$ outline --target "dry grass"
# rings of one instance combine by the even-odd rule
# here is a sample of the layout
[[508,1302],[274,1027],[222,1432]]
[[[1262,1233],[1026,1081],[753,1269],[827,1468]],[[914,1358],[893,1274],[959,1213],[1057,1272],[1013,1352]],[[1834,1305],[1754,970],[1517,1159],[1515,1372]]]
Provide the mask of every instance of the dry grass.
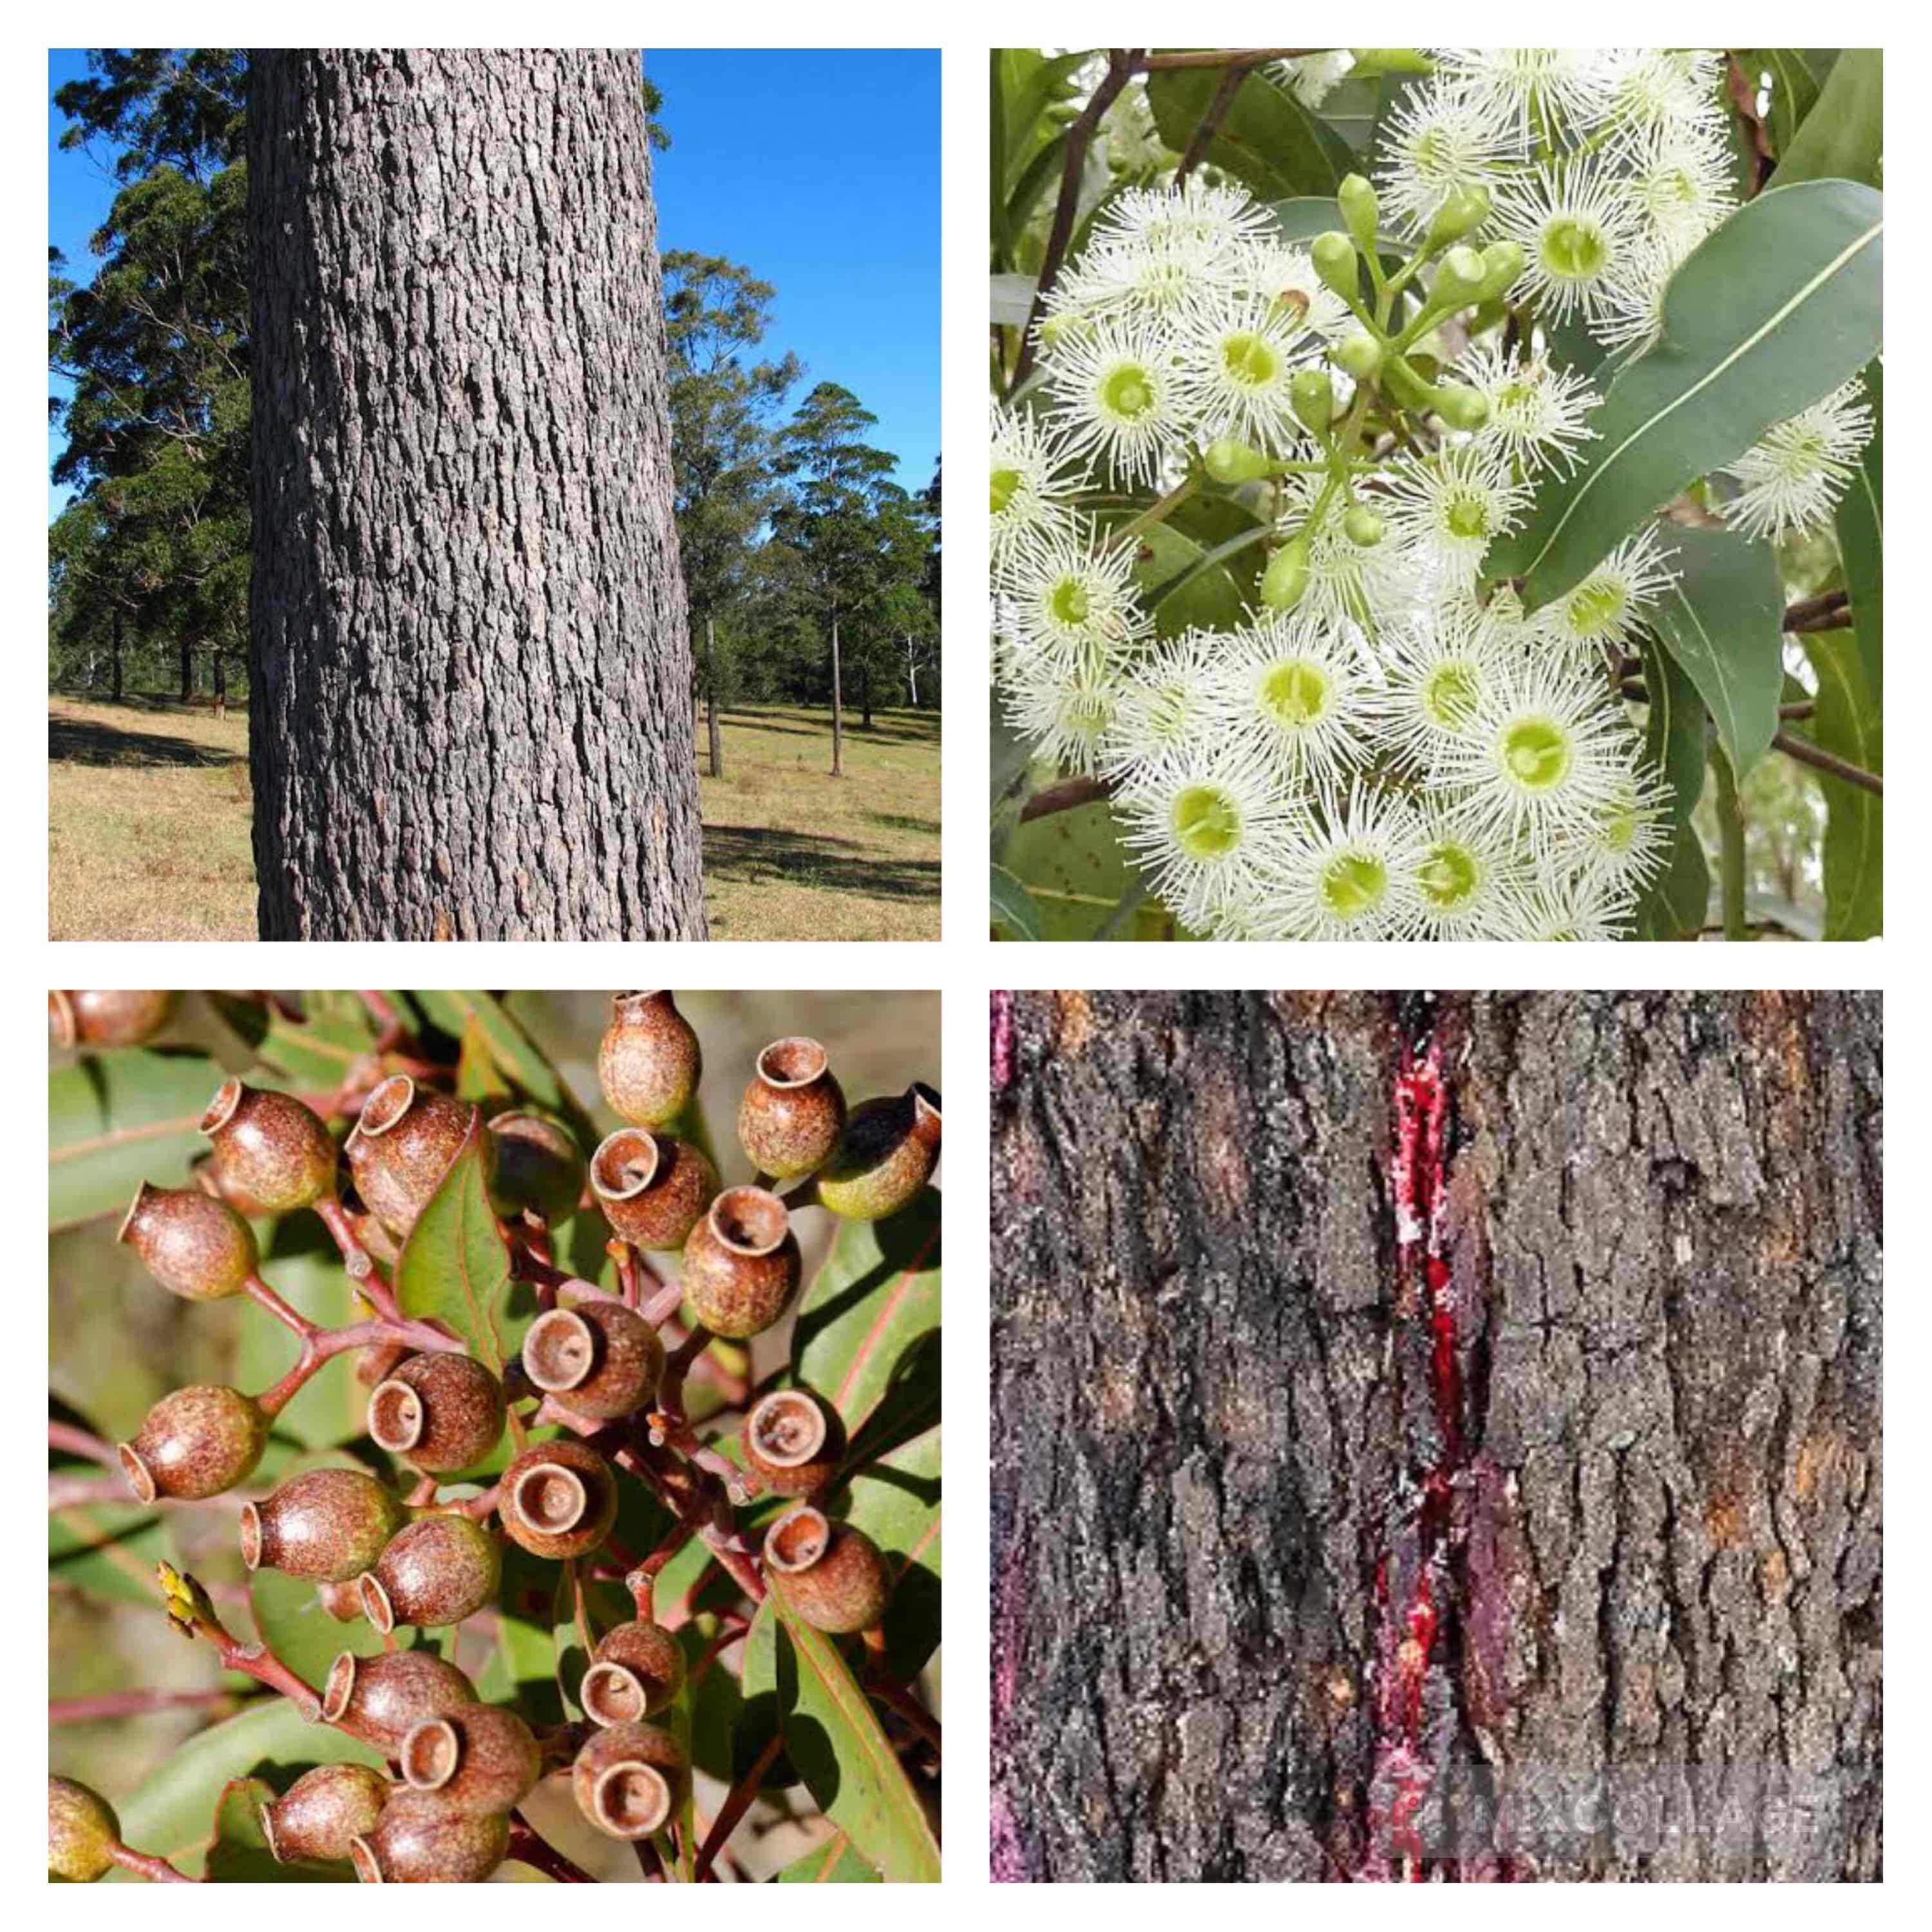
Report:
[[[709,911],[714,937],[728,939],[938,940],[940,934],[940,725],[932,715],[879,710],[871,733],[848,726],[843,779],[831,779],[830,718],[822,712],[787,707],[743,707],[724,714],[724,780],[700,779]],[[50,697],[50,927],[52,939],[252,940],[255,926],[245,710],[218,722],[207,710],[163,698],[134,698],[118,704]]]

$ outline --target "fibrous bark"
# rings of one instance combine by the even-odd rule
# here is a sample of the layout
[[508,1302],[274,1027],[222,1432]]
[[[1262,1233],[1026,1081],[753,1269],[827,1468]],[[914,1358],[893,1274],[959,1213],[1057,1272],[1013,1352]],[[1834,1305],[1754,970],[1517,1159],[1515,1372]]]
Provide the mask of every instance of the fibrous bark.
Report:
[[[1060,993],[995,996],[994,1111],[994,1860],[998,1876],[1054,1879],[1837,1880],[1880,1875],[1880,1006],[1876,994],[1711,994],[1444,996]],[[1399,1228],[1396,1099],[1426,1041],[1439,1058],[1450,1120],[1434,1213]]]
[[265,938],[629,939],[705,937],[686,613],[673,515],[660,288],[640,74],[635,52],[269,50],[253,54],[248,121],[254,374],[251,741],[260,929]]

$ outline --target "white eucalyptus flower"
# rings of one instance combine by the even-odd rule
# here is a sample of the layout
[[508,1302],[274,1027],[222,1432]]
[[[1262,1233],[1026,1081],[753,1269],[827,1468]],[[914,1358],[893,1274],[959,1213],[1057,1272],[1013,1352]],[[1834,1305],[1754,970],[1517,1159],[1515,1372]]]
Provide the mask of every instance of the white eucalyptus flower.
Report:
[[1224,650],[1209,674],[1205,710],[1209,740],[1239,748],[1276,772],[1283,783],[1332,783],[1346,766],[1360,759],[1370,685],[1362,634],[1351,623],[1331,624],[1296,613],[1262,620],[1223,639]]
[[1521,146],[1515,110],[1508,101],[1479,97],[1435,80],[1413,88],[1391,114],[1380,139],[1382,158],[1376,178],[1384,218],[1389,224],[1423,230],[1450,194],[1480,187],[1494,190],[1504,164],[1517,158]]
[[1736,207],[1737,198],[1731,160],[1722,131],[1713,134],[1696,127],[1666,126],[1654,132],[1633,154],[1628,190],[1646,220],[1676,260],[1715,229]]
[[1475,440],[1496,444],[1510,458],[1533,466],[1556,469],[1567,475],[1574,469],[1582,444],[1598,436],[1586,418],[1601,401],[1587,377],[1553,366],[1545,356],[1532,354],[1521,345],[1507,350],[1493,334],[1472,345],[1456,367],[1460,376],[1484,397],[1490,406],[1489,418]]
[[1511,937],[1528,941],[1592,943],[1618,940],[1627,937],[1635,904],[1633,896],[1606,875],[1586,871],[1564,878],[1543,878],[1519,896]]
[[1598,664],[1607,649],[1622,651],[1634,644],[1638,626],[1677,579],[1671,563],[1676,553],[1667,548],[1660,526],[1653,523],[1618,545],[1571,590],[1537,612],[1532,627],[1562,646],[1586,653]]
[[1518,290],[1534,299],[1545,319],[1559,322],[1576,314],[1593,324],[1612,307],[1618,292],[1640,279],[1648,256],[1642,226],[1625,179],[1596,156],[1555,170],[1537,168],[1514,178],[1498,190],[1493,216],[1502,232],[1522,247],[1526,266]]
[[1076,266],[1063,273],[1046,301],[1046,317],[1040,332],[1042,350],[1050,355],[1091,332],[1092,326],[1114,319],[1158,324],[1170,321],[1210,289],[1234,289],[1237,284],[1238,254],[1221,244],[1179,236],[1160,242],[1100,241],[1090,246]]
[[1316,274],[1308,250],[1270,238],[1244,248],[1230,272],[1236,286],[1287,309],[1307,332],[1326,340],[1334,340],[1354,325],[1354,316],[1346,301]]
[[1073,459],[1064,440],[1028,412],[1008,410],[995,400],[991,406],[991,554],[995,562],[1010,554],[1024,540],[1066,534],[1073,528],[1075,516],[1069,500],[1078,488],[1078,480],[1065,473]]
[[1378,640],[1382,659],[1382,679],[1370,698],[1369,708],[1379,746],[1414,768],[1426,782],[1437,779],[1448,749],[1467,738],[1474,725],[1483,698],[1504,676],[1508,658],[1497,628],[1472,603],[1458,599],[1405,622],[1384,628]]
[[1637,898],[1664,868],[1672,838],[1671,788],[1658,772],[1646,766],[1632,770],[1614,800],[1601,810],[1576,848],[1580,868],[1603,874],[1621,892]]
[[1262,920],[1268,937],[1316,940],[1381,940],[1407,937],[1419,914],[1417,874],[1424,848],[1423,824],[1413,808],[1399,795],[1357,784],[1343,800],[1327,799],[1269,866],[1262,890]]
[[1114,720],[1104,750],[1103,769],[1110,776],[1126,777],[1141,766],[1172,758],[1192,744],[1207,742],[1211,679],[1214,668],[1226,652],[1226,634],[1192,628],[1177,640],[1150,648],[1119,680]]
[[994,575],[995,610],[1010,663],[1044,665],[1056,676],[1121,658],[1144,639],[1151,628],[1134,595],[1132,549],[1109,544],[1078,527],[1021,542],[1002,560]]
[[1186,440],[1193,428],[1166,332],[1144,322],[1109,319],[1070,334],[1059,344],[1046,370],[1052,420],[1072,450],[1088,458],[1129,486],[1153,482],[1175,448]]
[[1184,924],[1206,931],[1234,904],[1253,900],[1264,862],[1292,837],[1299,814],[1283,796],[1276,778],[1256,761],[1231,748],[1196,744],[1142,768],[1114,796],[1114,811],[1125,846],[1149,875],[1153,891]]
[[1197,172],[1174,187],[1130,188],[1110,205],[1094,226],[1094,240],[1102,244],[1118,241],[1144,247],[1180,247],[1214,251],[1230,258],[1244,247],[1266,238],[1273,232],[1274,221],[1265,208],[1238,184],[1211,182]]
[[1468,811],[1430,802],[1423,807],[1423,834],[1414,876],[1420,936],[1451,940],[1477,940],[1511,938],[1525,874],[1514,845]]
[[1661,134],[1704,134],[1723,129],[1724,114],[1718,100],[1724,57],[1714,50],[1694,49],[1628,49],[1609,51],[1601,76],[1600,117],[1628,142],[1635,144]]
[[1741,486],[1739,494],[1724,507],[1726,522],[1748,537],[1772,540],[1820,523],[1829,515],[1843,496],[1874,426],[1871,410],[1862,400],[1862,377],[1856,377],[1798,414],[1775,425],[1745,454],[1726,467]]
[[1336,49],[1287,59],[1274,64],[1270,72],[1291,91],[1303,104],[1318,111],[1354,63],[1352,51]]
[[1271,455],[1281,456],[1306,444],[1292,409],[1288,387],[1294,374],[1319,345],[1291,308],[1252,295],[1232,298],[1211,295],[1197,302],[1180,320],[1174,331],[1176,364],[1184,409],[1202,440],[1231,436]]
[[1588,832],[1600,816],[1623,799],[1641,746],[1623,711],[1612,706],[1603,677],[1557,656],[1543,656],[1512,665],[1508,675],[1484,692],[1469,732],[1444,747],[1438,770],[1444,780],[1467,788],[1468,809],[1498,834],[1525,842],[1538,862]]
[[1461,588],[1473,584],[1492,542],[1516,526],[1531,498],[1528,485],[1512,481],[1495,445],[1472,442],[1445,447],[1400,471],[1389,489],[1389,525],[1400,542],[1412,545],[1450,586]]
[[1613,66],[1605,50],[1572,48],[1433,49],[1438,76],[1470,98],[1509,117],[1513,124],[1528,132],[1539,119],[1571,129],[1591,126],[1604,112]]
[[1006,710],[1014,731],[1032,742],[1036,755],[1052,761],[1068,772],[1090,776],[1099,773],[1105,740],[1114,721],[1118,701],[1117,680],[1109,666],[1093,662],[1074,665],[1039,658],[1010,668],[1005,681]]

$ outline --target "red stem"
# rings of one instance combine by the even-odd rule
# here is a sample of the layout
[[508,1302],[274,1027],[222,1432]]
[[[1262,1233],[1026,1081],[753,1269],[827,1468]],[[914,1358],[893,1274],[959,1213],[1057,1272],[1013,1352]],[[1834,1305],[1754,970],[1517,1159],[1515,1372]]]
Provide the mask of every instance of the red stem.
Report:
[[236,1701],[235,1692],[224,1689],[172,1691],[149,1689],[88,1697],[50,1701],[46,1709],[49,1726],[88,1723],[175,1708],[229,1704]]
[[511,1814],[511,1832],[506,1856],[530,1865],[554,1880],[566,1882],[595,1882],[590,1875],[538,1834],[518,1810]]
[[48,1423],[48,1442],[50,1448],[79,1456],[119,1474],[122,1465],[113,1446],[86,1430],[50,1418]]
[[378,1342],[396,1343],[418,1350],[462,1352],[464,1344],[434,1326],[406,1318],[398,1320],[373,1320],[334,1330],[312,1330],[306,1337],[296,1363],[280,1382],[257,1399],[258,1406],[270,1417],[275,1415],[328,1360],[346,1351]]
[[141,1852],[116,1842],[108,1847],[108,1855],[118,1866],[153,1882],[200,1882],[177,1870],[165,1859],[154,1855]]
[[782,1741],[782,1732],[775,1732],[753,1764],[734,1786],[715,1818],[698,1853],[693,1871],[693,1882],[705,1882],[710,1876],[712,1865],[757,1795],[759,1786],[777,1755]]

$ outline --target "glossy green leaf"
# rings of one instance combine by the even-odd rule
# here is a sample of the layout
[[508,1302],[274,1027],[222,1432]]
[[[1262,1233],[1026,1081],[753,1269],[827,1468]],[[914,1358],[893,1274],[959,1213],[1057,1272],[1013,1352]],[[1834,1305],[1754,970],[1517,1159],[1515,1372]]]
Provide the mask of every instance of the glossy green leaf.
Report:
[[557,1682],[555,1616],[557,1567],[506,1542],[498,1604],[455,1627],[434,1633],[438,1651],[469,1676],[482,1701],[509,1704],[532,1724],[560,1724],[564,1716]]
[[1837,513],[1836,526],[1864,679],[1876,702],[1882,702],[1883,574],[1882,481],[1882,364],[1875,358],[1865,370],[1864,392],[1873,415],[1874,429]]
[[1010,940],[1033,940],[1042,938],[1040,915],[1024,884],[1005,868],[996,864],[991,866],[990,924],[999,936]]
[[274,1787],[259,1778],[233,1780],[223,1789],[215,1810],[213,1840],[206,1856],[205,1875],[208,1882],[233,1883],[356,1883],[354,1869],[348,1862],[305,1861],[278,1862],[270,1848],[261,1816],[261,1808],[278,1796]]
[[[334,1658],[346,1650],[361,1657],[376,1654],[389,1647],[380,1632],[363,1617],[340,1622],[323,1607],[316,1585],[265,1568],[250,1573],[247,1585],[257,1632],[286,1665],[320,1694]],[[405,1627],[395,1632],[397,1647],[412,1647],[415,1631]],[[339,1467],[344,1460],[317,1458],[304,1466],[320,1466],[332,1460]]]
[[[1355,158],[1345,140],[1283,87],[1258,69],[1245,74],[1205,148],[1205,161],[1241,180],[1261,200],[1272,201],[1295,196],[1331,194],[1355,165]],[[1164,69],[1147,76],[1147,94],[1161,140],[1178,153],[1186,153],[1222,86],[1222,70],[1203,68]]]
[[1812,110],[1807,114],[1772,176],[1772,186],[1782,188],[1802,181],[1836,178],[1880,187],[1882,140],[1882,50],[1874,48],[1847,48],[1840,52]]
[[581,1682],[598,1642],[608,1630],[632,1616],[632,1600],[625,1592],[614,1585],[592,1582],[585,1564],[572,1561],[561,1564],[557,1577],[553,1622],[555,1672],[560,1697],[566,1716],[574,1721],[584,1715],[580,1696]]
[[521,1334],[535,1314],[530,1290],[519,1285],[513,1298],[509,1252],[488,1199],[480,1141],[484,1130],[480,1113],[476,1113],[465,1142],[405,1244],[394,1276],[399,1304],[410,1316],[439,1318],[465,1340],[472,1352],[499,1375],[520,1347]]
[[879,1883],[880,1873],[854,1851],[842,1832],[778,1871],[774,1882],[782,1883]]
[[1766,49],[1743,51],[1738,57],[1754,82],[1760,72],[1770,78],[1766,124],[1774,154],[1786,152],[1803,120],[1813,107],[1837,58],[1836,50]]
[[226,1024],[249,1047],[262,1066],[291,1087],[332,1091],[340,1085],[354,1064],[374,1051],[376,1035],[374,1022],[361,998],[353,993],[314,992],[304,994],[302,1017],[292,1018],[269,1000],[216,992],[208,996]]
[[587,1148],[598,1138],[587,1113],[569,1086],[518,1020],[495,996],[484,992],[424,990],[417,996],[433,1024],[460,1042],[472,1023],[485,1041],[497,1066],[527,1100],[558,1115]]
[[1156,634],[1164,639],[1178,637],[1192,628],[1230,630],[1246,622],[1248,610],[1232,566],[1238,558],[1244,562],[1262,556],[1268,529],[1248,518],[1238,533],[1210,548],[1170,521],[1151,526],[1138,534],[1139,553],[1132,572],[1143,608],[1154,618]]
[[805,1624],[789,1611],[779,1582],[757,1612],[746,1641],[743,1682],[746,1698],[772,1697],[792,1765],[830,1819],[890,1882],[938,1882],[940,1874],[939,1850],[923,1805],[886,1738],[875,1713],[832,1640]]
[[[1331,195],[1292,196],[1268,203],[1267,211],[1272,218],[1280,239],[1289,244],[1304,246],[1325,232],[1347,232],[1347,225],[1336,197]],[[1380,232],[1376,237],[1378,251],[1398,264],[1406,257],[1409,248],[1399,237]]]
[[[1005,844],[1002,860],[1026,885],[1040,914],[1042,937],[1048,940],[1090,940],[1106,922],[1140,874],[1126,861],[1119,844],[1118,828],[1108,803],[1098,802],[1033,819],[1018,827]],[[1172,918],[1157,903],[1148,900],[1135,910],[1121,938],[1156,940],[1169,935]]]
[[1636,908],[1636,934],[1641,939],[1694,938],[1702,926],[1708,897],[1708,867],[1690,815],[1701,794],[1706,766],[1707,728],[1704,705],[1687,675],[1669,653],[1653,644],[1645,649],[1646,683],[1649,698],[1646,731],[1647,761],[1661,773],[1671,790],[1671,842],[1665,866]]
[[[1828,818],[1822,852],[1826,906],[1824,937],[1831,940],[1863,940],[1879,936],[1882,932],[1882,802],[1880,796],[1822,772],[1816,775],[1827,805]],[[1815,744],[1868,772],[1882,772],[1882,734],[1879,704],[1864,679],[1861,652],[1852,631],[1808,633],[1802,639],[1819,680],[1816,713],[1804,730]]]
[[[302,1770],[322,1762],[354,1762],[382,1768],[381,1753],[323,1722],[308,1723],[286,1700],[276,1699],[248,1709],[188,1738],[126,1800],[116,1805],[125,1842],[168,1858],[185,1872],[198,1876],[212,1836],[216,1810],[224,1788],[234,1780],[260,1774],[284,1786]],[[128,1876],[116,1870],[104,1882],[124,1880]]]
[[198,1124],[224,1071],[204,1053],[187,1048],[117,1048],[86,1054],[50,1072],[48,1083],[50,1232],[125,1210],[141,1181],[176,1186],[186,1181],[193,1160],[208,1148]]
[[883,1400],[902,1364],[924,1337],[940,1325],[941,1196],[928,1188],[900,1213],[880,1222],[844,1221],[821,1268],[801,1300],[794,1332],[793,1361],[795,1378],[833,1404],[853,1438]]
[[884,1626],[890,1666],[902,1682],[911,1680],[940,1642],[941,1430],[936,1425],[884,1456],[868,1462],[851,1478],[833,1513],[868,1534],[886,1556],[894,1585]]
[[1766,752],[1777,727],[1783,681],[1782,643],[1783,589],[1774,549],[1769,544],[1750,542],[1732,530],[1682,527],[1668,530],[1666,541],[1675,550],[1676,585],[1660,599],[1652,621],[1669,650],[1702,697],[1736,774],[1741,780]]
[[1616,544],[1696,479],[1736,458],[1773,424],[1792,416],[1855,374],[1875,355],[1881,340],[1882,197],[1859,184],[1829,180],[1771,190],[1740,208],[1693,253],[1673,278],[1666,296],[1662,339],[1618,372],[1592,423],[1599,434],[1572,476],[1546,477],[1523,528],[1493,548],[1486,566],[1492,574],[1526,577],[1525,602],[1533,608],[1570,590]]

